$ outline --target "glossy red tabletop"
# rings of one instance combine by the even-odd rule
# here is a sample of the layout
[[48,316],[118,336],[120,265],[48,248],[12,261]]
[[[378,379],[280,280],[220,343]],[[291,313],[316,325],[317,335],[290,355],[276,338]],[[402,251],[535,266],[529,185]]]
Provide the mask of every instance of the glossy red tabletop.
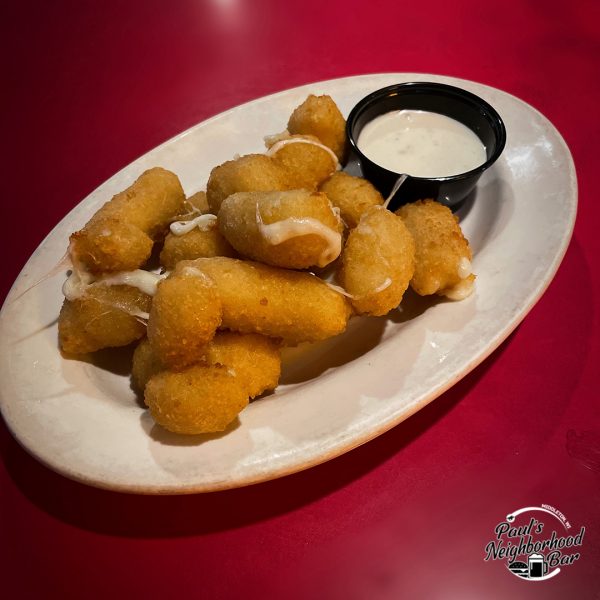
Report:
[[[523,323],[483,364],[423,410],[377,439],[321,466],[278,480],[241,489],[203,495],[150,497],[120,494],[87,487],[50,472],[20,448],[0,422],[0,598],[284,598],[301,599],[456,598],[600,598],[600,321],[600,202],[597,196],[600,83],[600,14],[597,1],[508,0],[498,4],[467,0],[403,3],[392,0],[367,2],[248,0],[129,0],[36,2],[8,0],[2,4],[3,110],[2,264],[0,293],[4,296],[30,254],[60,218],[103,181],[143,153],[186,128],[239,103],[301,84],[356,74],[384,72],[423,72],[460,77],[500,88],[530,103],[554,123],[571,149],[579,178],[579,211],[573,239],[554,281]],[[485,561],[485,548],[497,525],[511,510],[549,503],[567,516],[574,530],[586,529],[579,560],[548,581],[523,581],[507,571],[502,561]]]

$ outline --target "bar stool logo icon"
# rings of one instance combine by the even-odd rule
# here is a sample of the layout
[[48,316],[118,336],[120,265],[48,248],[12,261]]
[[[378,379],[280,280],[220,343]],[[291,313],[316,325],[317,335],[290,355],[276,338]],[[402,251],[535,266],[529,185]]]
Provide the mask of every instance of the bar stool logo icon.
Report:
[[573,565],[581,556],[580,551],[585,533],[585,527],[581,526],[577,532],[572,531],[572,526],[562,512],[547,504],[519,509],[507,515],[494,529],[495,538],[485,545],[485,561],[501,560],[513,575],[529,581],[541,581],[551,579],[560,573],[562,568]]

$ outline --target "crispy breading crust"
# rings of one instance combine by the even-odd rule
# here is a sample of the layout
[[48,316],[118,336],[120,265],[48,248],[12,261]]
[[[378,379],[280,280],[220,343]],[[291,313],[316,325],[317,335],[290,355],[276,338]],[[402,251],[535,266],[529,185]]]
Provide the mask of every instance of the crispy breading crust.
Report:
[[249,399],[245,386],[224,367],[217,365],[195,365],[179,372],[164,371],[151,377],[146,386],[144,398],[155,421],[171,432],[186,434],[197,434],[223,431],[236,417],[248,403]]
[[[301,142],[291,143],[287,142],[272,155],[274,160],[283,166],[286,170],[290,189],[301,189],[314,190],[336,170],[337,164],[327,150],[314,144]],[[304,139],[319,142],[314,136],[291,136],[287,139]]]
[[179,369],[198,362],[204,355],[208,343],[213,338],[217,328],[221,323],[221,303],[216,287],[210,279],[194,269],[182,270],[159,283],[156,294],[153,299],[147,331],[148,338],[159,361],[170,368]]
[[329,288],[323,281],[309,274],[272,267],[255,262],[219,257],[198,259],[193,261],[182,261],[177,265],[175,273],[188,266],[195,267],[210,277],[216,284],[223,308],[222,327],[244,333],[259,333],[284,340],[288,344],[326,339],[344,331],[351,311],[348,301],[339,293]]
[[135,288],[123,285],[113,286],[95,284],[90,286],[81,298],[71,301],[65,299],[58,320],[59,343],[62,350],[67,353],[82,354],[96,351],[104,348],[124,346],[144,336],[146,328],[142,322],[129,313],[146,313],[150,310],[151,298]]
[[343,165],[347,154],[347,143],[345,130],[346,122],[338,107],[330,96],[326,95],[319,96],[309,95],[305,101],[295,109],[289,119],[287,128],[290,134],[312,135],[316,137],[325,145],[332,149]]
[[[278,383],[281,371],[280,343],[276,340],[259,334],[243,334],[227,331],[219,331],[208,345],[201,362],[208,365],[217,364],[229,368],[229,372],[243,384],[250,398],[254,398],[266,391],[274,389]],[[160,361],[152,350],[150,343],[146,337],[137,346],[133,356],[132,376],[133,384],[138,391],[143,391],[147,383],[152,376],[168,369]]]
[[217,256],[236,257],[237,253],[234,249],[220,232],[216,223],[209,230],[201,230],[197,228],[183,235],[176,235],[169,233],[166,238],[160,254],[160,262],[166,269],[173,269],[178,262],[182,260],[189,260],[204,257],[208,258]]
[[207,198],[212,214],[217,214],[224,199],[237,192],[285,190],[290,188],[286,169],[271,157],[261,154],[251,154],[228,161],[214,168],[211,172],[207,186]]
[[[292,269],[303,269],[319,264],[330,247],[328,239],[320,235],[312,233],[291,238],[276,245],[269,242],[261,232],[258,217],[266,225],[292,218],[300,219],[308,217],[317,221],[336,234],[341,234],[343,227],[325,194],[303,190],[280,192],[254,192],[238,193],[228,197],[223,203],[219,212],[218,223],[221,233],[240,254],[267,264]],[[327,256],[327,262],[331,262],[339,256],[340,247],[337,252]]]
[[353,296],[351,303],[357,313],[378,316],[384,315],[399,305],[413,275],[415,260],[415,246],[411,235],[401,219],[383,207],[375,206],[363,214],[358,224],[350,233],[342,253],[341,268],[338,274],[339,283]]
[[176,175],[164,169],[157,167],[144,172],[129,188],[116,195],[101,207],[81,230],[71,235],[71,252],[87,269],[94,273],[131,270],[142,266],[150,256],[153,243],[165,234],[169,224],[183,210],[185,198],[180,182]]
[[207,198],[207,195],[205,191],[198,191],[186,199],[186,204],[200,211],[200,213],[205,214],[210,212],[210,209]]
[[362,215],[373,206],[380,206],[384,204],[384,199],[376,188],[364,178],[356,177],[341,171],[335,173],[318,188],[327,195],[333,205],[339,208],[341,217],[348,228],[355,228]]
[[249,396],[253,398],[268,390],[273,390],[277,386],[281,372],[281,362],[280,343],[276,340],[260,334],[251,333],[245,334],[227,331],[222,331],[217,333],[209,345],[206,357],[207,364],[218,364],[228,367],[239,380],[244,384]]
[[467,279],[471,284],[475,275],[461,278],[459,266],[462,258],[471,261],[472,256],[470,247],[459,226],[458,219],[449,208],[428,198],[406,205],[395,211],[403,220],[414,238],[416,250],[415,259],[415,272],[410,285],[417,294],[422,295],[438,294],[445,295],[454,287],[463,284]]

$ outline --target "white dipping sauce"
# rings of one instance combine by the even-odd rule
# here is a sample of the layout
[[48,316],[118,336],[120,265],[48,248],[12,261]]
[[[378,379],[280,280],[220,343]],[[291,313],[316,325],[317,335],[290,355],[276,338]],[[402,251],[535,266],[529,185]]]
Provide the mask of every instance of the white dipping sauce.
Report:
[[464,173],[482,165],[487,159],[485,147],[477,135],[465,125],[449,117],[438,113],[416,110],[400,110],[387,113],[379,116],[367,123],[360,133],[357,144],[362,153],[375,163],[391,171],[418,177],[444,177]]

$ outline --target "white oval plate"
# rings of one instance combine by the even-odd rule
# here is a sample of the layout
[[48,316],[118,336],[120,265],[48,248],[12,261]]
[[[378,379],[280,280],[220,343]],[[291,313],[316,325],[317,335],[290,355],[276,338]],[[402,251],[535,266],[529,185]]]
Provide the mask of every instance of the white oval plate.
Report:
[[[142,493],[190,493],[237,487],[292,473],[331,459],[383,433],[430,402],[474,368],[506,338],[538,300],[553,277],[568,246],[576,215],[577,191],[574,166],[566,144],[551,123],[529,105],[501,91],[464,80],[423,74],[383,74],[345,78],[307,85],[250,102],[203,122],[139,158],[93,192],[59,223],[36,250],[14,284],[0,315],[0,404],[5,421],[19,442],[43,463],[66,476],[99,487]],[[56,321],[62,301],[63,274],[50,278],[17,299],[19,294],[53,268],[65,252],[69,234],[81,227],[101,204],[134,181],[143,170],[159,165],[177,172],[187,194],[204,188],[211,168],[237,154],[263,151],[262,136],[284,130],[290,112],[310,93],[332,95],[345,116],[362,97],[379,88],[404,81],[434,81],[460,86],[484,98],[498,110],[506,124],[508,140],[504,154],[479,182],[475,202],[462,211],[462,226],[474,250],[474,269],[478,276],[475,294],[463,302],[411,301],[387,318],[353,319],[347,332],[316,347],[294,349],[286,358],[283,380],[276,393],[252,403],[240,416],[238,425],[223,435],[184,437],[172,435],[155,426],[130,389],[126,353],[118,350],[88,361],[64,360],[58,351]]]

